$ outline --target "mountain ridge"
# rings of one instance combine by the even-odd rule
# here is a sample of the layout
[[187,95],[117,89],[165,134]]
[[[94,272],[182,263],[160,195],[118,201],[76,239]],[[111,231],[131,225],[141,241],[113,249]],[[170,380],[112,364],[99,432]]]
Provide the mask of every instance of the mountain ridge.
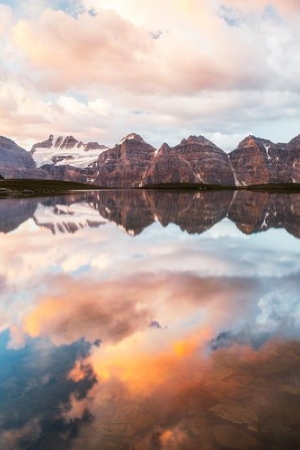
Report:
[[56,136],[52,134],[44,141],[34,144],[29,152],[24,149],[8,138],[0,137],[0,176],[11,178],[53,179],[85,183],[104,188],[148,188],[152,186],[171,187],[202,186],[225,187],[229,188],[276,185],[296,185],[300,183],[300,134],[286,143],[275,143],[270,140],[249,135],[242,140],[235,149],[227,153],[202,135],[191,135],[181,140],[179,144],[172,147],[165,143],[158,149],[147,143],[139,134],[132,132],[121,139],[115,146],[110,148],[96,142],[83,143],[72,136]]

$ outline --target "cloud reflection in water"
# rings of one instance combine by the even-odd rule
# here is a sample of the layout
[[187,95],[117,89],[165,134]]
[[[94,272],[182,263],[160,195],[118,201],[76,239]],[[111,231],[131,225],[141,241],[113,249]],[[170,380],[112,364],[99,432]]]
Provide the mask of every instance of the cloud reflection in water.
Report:
[[[192,233],[204,207],[206,221],[218,211],[216,193],[191,200],[198,205],[187,207],[191,194],[162,194],[157,199],[153,193],[121,194],[113,198],[111,192],[85,198],[85,205],[109,215],[104,225],[100,215],[99,226],[69,227],[72,233],[51,233],[51,227],[40,227],[41,215],[38,221],[39,200],[34,211],[35,222],[30,218],[1,241],[1,292],[0,317],[2,370],[0,389],[3,394],[0,409],[1,442],[5,449],[44,448],[156,449],[238,448],[269,449],[296,448],[300,441],[298,401],[300,393],[299,300],[299,242],[287,233],[277,230],[285,244],[269,241],[267,233],[246,238],[227,220],[202,235],[184,233],[170,222],[180,225],[192,219]],[[145,229],[133,238],[122,231],[111,220],[124,228],[141,230],[141,223],[133,227],[141,212],[147,211]],[[158,223],[166,205],[170,205],[163,229]],[[224,207],[224,196],[221,196],[221,216],[226,217],[232,206]],[[172,216],[173,199],[185,207]],[[58,200],[42,200],[52,212]],[[153,222],[149,227],[150,215],[147,202],[152,202]],[[60,200],[65,209],[72,205],[72,200]],[[122,214],[116,214],[123,200],[125,202]],[[136,198],[143,195],[141,211]],[[14,412],[21,397],[23,407]],[[76,223],[76,213],[73,208],[72,220]],[[85,223],[81,213],[77,223]],[[298,202],[289,197],[289,202],[294,205]]]

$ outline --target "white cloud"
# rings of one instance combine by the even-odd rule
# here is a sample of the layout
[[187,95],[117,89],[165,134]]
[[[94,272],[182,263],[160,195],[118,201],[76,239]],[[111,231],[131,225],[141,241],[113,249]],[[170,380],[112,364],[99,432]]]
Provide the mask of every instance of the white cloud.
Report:
[[0,5],[0,36],[6,32],[10,27],[12,23],[12,17],[13,15],[12,10],[9,6],[1,4]]
[[298,16],[299,7],[296,1],[287,2],[256,0],[247,5],[237,0],[219,2],[188,0],[164,1],[128,0],[102,1],[85,0],[81,6],[77,1],[72,11],[66,7],[60,10],[58,2],[48,1],[30,14],[1,5],[0,31],[6,36],[1,45],[2,59],[0,66],[0,116],[3,134],[28,147],[35,141],[44,139],[50,134],[73,134],[82,141],[95,140],[112,146],[123,136],[135,130],[157,148],[165,141],[173,144],[190,134],[203,134],[210,138],[216,136],[218,145],[229,151],[236,146],[239,139],[249,133],[256,134],[275,140],[287,141],[299,132],[300,30]]

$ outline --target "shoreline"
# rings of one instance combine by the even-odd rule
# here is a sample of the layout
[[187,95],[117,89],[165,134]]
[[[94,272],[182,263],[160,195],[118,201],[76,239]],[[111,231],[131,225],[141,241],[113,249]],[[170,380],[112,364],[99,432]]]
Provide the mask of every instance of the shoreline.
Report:
[[106,190],[136,190],[181,191],[205,191],[246,190],[259,192],[280,193],[300,193],[300,183],[291,183],[265,184],[243,186],[231,186],[192,184],[165,184],[155,185],[133,188],[126,188],[114,187],[110,188],[99,186],[60,180],[48,180],[14,179],[4,179],[0,181],[0,199],[21,198],[37,197],[38,196],[65,195],[83,191]]

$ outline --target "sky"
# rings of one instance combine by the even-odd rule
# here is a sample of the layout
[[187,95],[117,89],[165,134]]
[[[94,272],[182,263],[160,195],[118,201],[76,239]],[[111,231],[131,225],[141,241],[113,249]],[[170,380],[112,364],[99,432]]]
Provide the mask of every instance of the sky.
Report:
[[189,135],[203,135],[227,151],[233,150],[244,137],[251,134],[278,142],[287,142],[300,133],[300,4],[298,0],[183,0],[45,0],[38,1],[0,0],[0,134],[13,139],[29,151],[33,143],[47,139],[49,134],[71,135],[84,142],[93,141],[112,146],[129,133],[136,132],[157,149],[164,141],[174,146]]

